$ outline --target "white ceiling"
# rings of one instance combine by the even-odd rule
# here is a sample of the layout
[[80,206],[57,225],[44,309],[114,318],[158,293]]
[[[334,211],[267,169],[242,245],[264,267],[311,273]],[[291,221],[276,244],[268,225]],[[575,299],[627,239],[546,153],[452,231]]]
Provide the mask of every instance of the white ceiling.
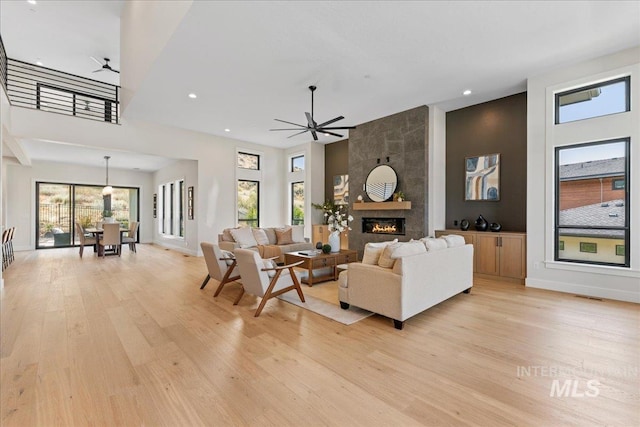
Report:
[[[282,127],[274,118],[305,124],[304,112],[310,111],[309,84],[318,86],[315,96],[315,121],[322,122],[342,114],[346,118],[334,125],[356,125],[421,105],[437,105],[448,111],[526,90],[526,78],[562,66],[640,44],[640,1],[584,1],[390,2],[380,1],[304,2],[241,2],[195,1],[151,69],[124,114],[131,117],[283,148],[310,141],[308,134],[286,139],[292,132],[269,132],[270,128]],[[47,66],[90,77],[106,77],[104,73],[91,74],[95,64],[88,56],[111,57],[114,68],[119,68],[119,16],[123,7],[122,1],[39,1],[35,7],[23,1],[0,2],[2,36],[9,56],[33,63],[39,57]],[[323,142],[335,142],[338,138],[321,136]],[[466,88],[474,91],[468,98],[461,95]],[[193,101],[186,95],[194,91],[199,97]]]

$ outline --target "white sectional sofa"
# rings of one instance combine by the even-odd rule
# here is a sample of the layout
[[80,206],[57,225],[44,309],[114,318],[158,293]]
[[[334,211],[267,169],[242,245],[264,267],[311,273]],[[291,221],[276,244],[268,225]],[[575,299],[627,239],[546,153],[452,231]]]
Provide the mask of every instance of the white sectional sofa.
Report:
[[[402,244],[392,242],[379,252],[379,261],[372,257],[367,243],[362,263],[350,263],[347,270],[340,274],[339,297],[341,306],[344,310],[353,305],[386,316],[394,320],[394,326],[398,329],[402,329],[405,320],[433,306],[462,292],[468,293],[473,285],[473,246],[465,244],[461,236],[447,236],[439,239],[428,238]],[[400,245],[395,251],[395,257],[392,248]],[[418,242],[425,247],[420,249]]]

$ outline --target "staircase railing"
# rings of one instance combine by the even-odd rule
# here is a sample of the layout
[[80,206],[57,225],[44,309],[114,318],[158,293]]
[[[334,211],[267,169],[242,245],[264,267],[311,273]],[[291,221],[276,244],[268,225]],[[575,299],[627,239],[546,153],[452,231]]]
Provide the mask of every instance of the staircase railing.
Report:
[[35,109],[117,124],[119,123],[119,86],[114,85],[9,58],[5,54],[0,38],[0,64],[3,83],[12,106],[16,106]]

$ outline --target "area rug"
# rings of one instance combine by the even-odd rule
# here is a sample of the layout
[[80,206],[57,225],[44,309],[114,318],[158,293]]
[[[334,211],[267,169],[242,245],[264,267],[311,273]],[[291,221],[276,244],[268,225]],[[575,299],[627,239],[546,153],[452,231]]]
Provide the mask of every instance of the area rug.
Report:
[[305,295],[306,302],[301,302],[298,295],[295,291],[290,291],[276,298],[308,310],[346,325],[350,325],[374,314],[366,310],[351,306],[348,310],[341,309],[340,307],[309,295]]

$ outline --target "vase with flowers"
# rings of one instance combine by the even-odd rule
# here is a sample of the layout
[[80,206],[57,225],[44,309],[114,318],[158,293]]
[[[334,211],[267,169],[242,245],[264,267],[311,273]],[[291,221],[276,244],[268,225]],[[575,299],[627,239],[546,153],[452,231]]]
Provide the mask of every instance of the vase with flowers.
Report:
[[328,217],[328,229],[330,233],[329,238],[329,244],[331,247],[331,252],[335,253],[340,251],[340,234],[345,231],[351,229],[348,224],[353,221],[353,217],[347,213],[345,208],[340,204]]

